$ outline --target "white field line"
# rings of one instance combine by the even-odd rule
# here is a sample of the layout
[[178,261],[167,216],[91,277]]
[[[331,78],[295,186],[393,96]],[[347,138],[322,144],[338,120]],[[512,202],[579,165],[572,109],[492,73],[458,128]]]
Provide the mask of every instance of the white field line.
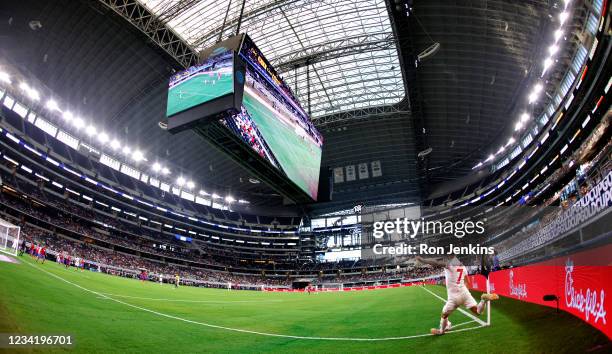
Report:
[[[202,326],[212,328],[241,333],[258,335],[271,337],[308,340],[343,341],[360,341],[364,342],[375,341],[380,341],[401,340],[432,336],[432,334],[428,333],[416,335],[395,337],[369,338],[333,337],[324,337],[302,336],[288,335],[262,332],[228,327],[201,322],[191,320],[159,312],[112,298],[102,293],[88,289],[41,268],[30,263],[25,263],[30,266],[68,284],[72,285],[82,290],[126,306],[159,316],[183,322]],[[447,332],[447,334],[456,333],[482,328],[481,325],[476,327],[469,327]]]
[[[487,326],[488,324],[484,321],[482,320],[470,313],[461,308],[456,309],[482,326]],[[446,300],[428,289],[424,287],[421,288],[423,289],[440,300],[444,302],[446,302]]]
[[102,293],[101,294],[114,297],[125,298],[146,300],[153,301],[175,302],[196,303],[218,303],[222,304],[241,303],[256,303],[279,302],[283,302],[283,300],[276,300],[272,299],[264,300],[230,300],[226,301],[220,300],[198,300],[176,299],[158,298],[142,297],[126,295],[107,293]]

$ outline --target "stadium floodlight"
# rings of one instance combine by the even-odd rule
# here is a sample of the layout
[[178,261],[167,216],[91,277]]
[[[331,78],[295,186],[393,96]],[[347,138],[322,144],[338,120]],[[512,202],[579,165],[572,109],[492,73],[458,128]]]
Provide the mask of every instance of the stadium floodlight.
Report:
[[109,141],[109,137],[107,133],[103,132],[98,135],[98,137],[99,141],[103,144],[105,144]]
[[32,100],[37,101],[40,99],[40,95],[39,95],[38,91],[30,87],[27,83],[23,82],[22,81],[19,87],[32,99]]
[[54,111],[60,111],[60,109],[57,102],[55,101],[56,100],[50,99],[46,102],[46,106],[49,110]]
[[132,159],[136,161],[137,162],[141,161],[145,158],[144,157],[143,153],[139,150],[135,150],[133,154],[132,155]]
[[170,174],[170,170],[167,168],[166,167],[162,167],[161,171],[163,175],[167,175]]
[[119,149],[121,145],[119,141],[117,139],[113,139],[110,144],[110,147],[115,150]]
[[79,117],[76,117],[72,122],[75,128],[80,129],[83,127],[84,127],[85,123],[83,119]]
[[210,194],[203,190],[200,190],[199,193],[201,195],[207,196],[210,195]]
[[553,59],[550,57],[549,57],[545,59],[543,65],[543,71],[542,75],[551,67],[553,63]]
[[93,136],[95,133],[96,135],[97,129],[92,125],[88,125],[85,131],[88,136]]
[[525,112],[521,114],[520,118],[520,122],[523,123],[527,122],[530,118],[530,115],[527,113]]
[[217,199],[222,198],[221,196],[215,193],[213,193],[212,196],[213,199]]
[[186,184],[187,188],[192,189],[195,187],[195,183],[194,182],[190,180],[190,182],[189,180]]
[[501,153],[505,150],[505,146],[501,146],[496,154],[500,154]]
[[543,85],[540,83],[539,83],[535,85],[532,91],[529,95],[528,100],[530,104],[536,102],[540,94],[543,89]]
[[494,155],[492,154],[488,155],[490,156],[484,161],[486,162],[490,161],[494,159]]
[[563,34],[563,30],[560,28],[554,32],[554,36],[555,42],[556,43],[560,40]]
[[5,82],[3,83],[11,84],[12,82],[8,73],[0,71],[0,81]]
[[569,17],[569,13],[566,11],[564,11],[559,14],[559,16],[560,24],[563,25]]
[[157,162],[155,162],[152,166],[152,170],[156,172],[159,172],[162,168],[162,166]]
[[515,131],[517,131],[523,128],[523,123],[520,121],[516,123],[515,127]]
[[227,196],[225,199],[226,202],[231,203],[235,202],[236,200],[231,196]]
[[558,51],[559,50],[559,46],[555,44],[552,44],[548,49],[548,51],[551,56],[555,55]]
[[182,187],[185,183],[186,181],[184,177],[180,176],[180,178],[179,176],[176,182],[178,186]]
[[67,122],[71,122],[74,118],[73,114],[71,112],[67,111],[65,111],[62,115],[63,119],[67,121]]
[[126,146],[123,147],[122,151],[125,155],[129,155],[131,153],[131,149],[130,147],[126,145]]
[[506,146],[508,146],[515,143],[515,141],[514,137],[510,137],[510,138],[507,143]]

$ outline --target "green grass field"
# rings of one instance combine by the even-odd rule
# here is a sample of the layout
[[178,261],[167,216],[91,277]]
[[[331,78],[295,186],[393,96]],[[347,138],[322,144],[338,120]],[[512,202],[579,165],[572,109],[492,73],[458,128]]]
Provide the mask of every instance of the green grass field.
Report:
[[243,98],[243,103],[250,114],[266,142],[269,146],[280,165],[282,169],[292,181],[307,193],[314,197],[317,197],[321,155],[321,149],[314,144],[304,140],[296,134],[294,130],[280,121],[275,112],[271,110],[257,100],[257,98],[245,90]]
[[175,86],[169,89],[168,94],[167,110],[166,115],[170,116],[229,93],[233,92],[233,77],[230,69],[226,72],[222,72],[221,80],[217,80],[216,71],[212,77],[205,73],[194,76]]
[[[98,273],[67,270],[54,263],[36,264],[27,257],[22,257],[22,264],[0,263],[0,333],[66,333],[74,336],[74,348],[28,349],[24,351],[65,352],[217,352],[327,352],[332,353],[381,352],[466,352],[480,353],[503,352],[511,353],[604,351],[611,349],[605,336],[568,314],[555,314],[554,310],[507,299],[501,299],[493,305],[491,327],[481,327],[461,312],[453,314],[450,319],[459,331],[439,337],[426,336],[431,326],[436,326],[443,302],[421,287],[354,292],[312,294],[233,291],[186,287],[175,289],[171,286],[115,277]],[[433,286],[429,290],[444,296],[445,288]],[[359,338],[379,339],[391,337],[408,337],[403,339],[375,340],[355,340]],[[345,338],[340,340],[324,339],[320,337]]]

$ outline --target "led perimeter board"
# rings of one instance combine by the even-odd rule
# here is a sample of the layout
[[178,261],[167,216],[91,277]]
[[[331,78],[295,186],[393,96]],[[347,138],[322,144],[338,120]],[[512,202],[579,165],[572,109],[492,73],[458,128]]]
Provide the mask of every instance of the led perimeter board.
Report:
[[173,133],[191,127],[214,146],[231,157],[254,175],[287,197],[298,202],[310,202],[317,199],[323,138],[313,125],[308,115],[287,85],[248,36],[241,33],[200,53],[201,63],[173,76],[170,81],[167,106],[168,130]]

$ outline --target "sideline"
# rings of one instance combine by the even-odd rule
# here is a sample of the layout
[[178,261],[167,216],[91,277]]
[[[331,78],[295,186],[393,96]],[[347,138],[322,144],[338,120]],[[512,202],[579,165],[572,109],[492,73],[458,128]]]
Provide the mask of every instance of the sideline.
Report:
[[[271,337],[308,340],[343,341],[359,341],[363,342],[376,341],[402,340],[433,336],[431,333],[407,336],[394,337],[372,338],[331,337],[324,337],[304,336],[288,335],[262,332],[250,330],[227,327],[208,323],[195,321],[163,313],[139,306],[135,305],[116,299],[104,294],[84,287],[61,277],[29,262],[24,262],[28,265],[59,280],[85,291],[126,306],[146,312],[159,316],[206,327],[241,333],[252,334]],[[447,334],[457,333],[481,328],[484,326],[478,326],[451,330]],[[462,324],[458,324],[454,327],[461,325]],[[433,293],[432,294],[441,299]]]

